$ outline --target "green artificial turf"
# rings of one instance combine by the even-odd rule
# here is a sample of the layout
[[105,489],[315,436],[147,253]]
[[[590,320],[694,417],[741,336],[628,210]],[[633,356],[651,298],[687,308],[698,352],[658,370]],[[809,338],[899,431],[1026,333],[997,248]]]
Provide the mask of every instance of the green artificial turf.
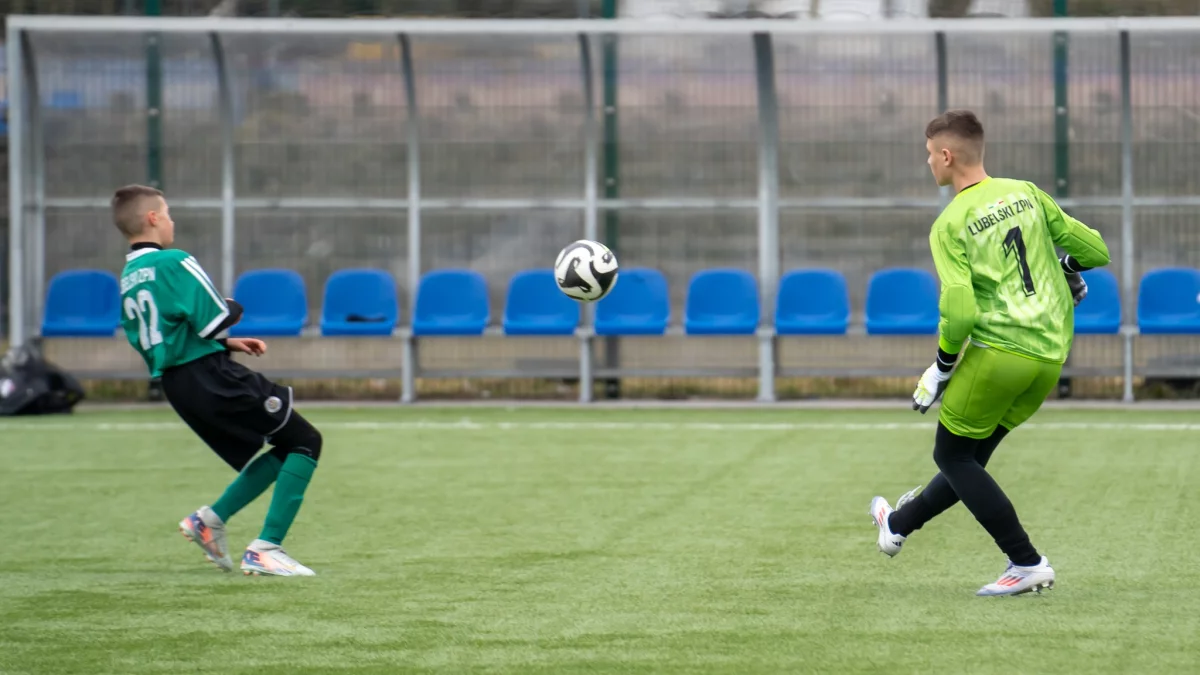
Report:
[[[1200,660],[1200,571],[1195,550],[1200,457],[1196,412],[1044,412],[1004,442],[989,467],[1013,500],[1033,541],[1058,570],[1058,586],[1044,595],[984,600],[973,593],[1003,572],[1004,558],[961,505],[913,536],[895,560],[878,553],[866,508],[872,495],[898,496],[931,476],[932,417],[897,411],[374,409],[316,409],[307,414],[324,433],[324,454],[286,548],[319,575],[310,579],[257,578],[220,573],[174,531],[179,518],[217,497],[234,474],[167,412],[86,412],[63,418],[0,420],[0,673],[104,674],[629,673],[1194,673]],[[260,529],[266,497],[230,521],[234,559]]]

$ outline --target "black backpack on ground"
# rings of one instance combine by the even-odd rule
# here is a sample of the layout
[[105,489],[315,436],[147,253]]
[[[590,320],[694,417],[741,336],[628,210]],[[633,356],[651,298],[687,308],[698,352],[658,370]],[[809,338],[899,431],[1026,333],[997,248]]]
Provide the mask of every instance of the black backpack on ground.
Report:
[[46,361],[37,346],[30,342],[10,349],[0,362],[0,416],[35,415],[70,413],[75,405],[84,398],[83,388],[74,377]]

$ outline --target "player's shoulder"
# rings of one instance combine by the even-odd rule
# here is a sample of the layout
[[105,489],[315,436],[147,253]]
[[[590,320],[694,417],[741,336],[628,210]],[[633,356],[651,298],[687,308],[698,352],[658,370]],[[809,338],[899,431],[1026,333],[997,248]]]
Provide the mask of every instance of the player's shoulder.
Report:
[[1031,192],[1037,192],[1041,189],[1032,181],[1020,179],[1001,177],[993,177],[990,182],[996,189],[1019,190],[1023,190]]
[[977,206],[973,197],[969,197],[960,192],[945,206],[935,221],[932,228],[934,232],[941,230],[953,229],[957,226],[962,226],[970,212]]
[[173,276],[189,272],[193,275],[203,271],[195,257],[186,251],[179,249],[165,249],[158,252],[155,261],[157,267]]
[[180,249],[163,249],[158,252],[159,260],[174,262],[181,262],[192,257],[188,252]]
[[170,249],[163,252],[170,256],[167,260],[178,263],[180,268],[186,268],[198,271],[203,271],[200,261],[195,256],[184,250],[180,249]]

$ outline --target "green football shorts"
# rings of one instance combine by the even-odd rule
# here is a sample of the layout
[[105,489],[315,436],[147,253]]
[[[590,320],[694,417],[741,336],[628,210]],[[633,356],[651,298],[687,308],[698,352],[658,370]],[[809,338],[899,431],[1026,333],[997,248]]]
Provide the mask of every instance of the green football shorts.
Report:
[[943,395],[939,420],[948,430],[957,435],[977,439],[988,438],[999,424],[1012,430],[1030,418],[1039,408],[1060,379],[1062,364],[1047,363],[1005,352],[977,343],[971,343],[967,348]]

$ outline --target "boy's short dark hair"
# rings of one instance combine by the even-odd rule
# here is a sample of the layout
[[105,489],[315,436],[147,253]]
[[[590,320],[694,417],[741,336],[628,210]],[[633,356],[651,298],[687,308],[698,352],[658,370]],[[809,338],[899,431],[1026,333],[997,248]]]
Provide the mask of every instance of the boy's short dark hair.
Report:
[[965,159],[973,159],[977,161],[982,159],[984,142],[984,131],[982,123],[974,112],[964,109],[948,110],[928,123],[925,133],[927,139],[932,139],[939,136],[948,135],[952,136],[963,142],[965,148],[973,157]]
[[112,197],[111,204],[112,216],[115,225],[127,238],[141,234],[144,226],[144,217],[147,210],[145,202],[150,198],[163,198],[164,194],[161,190],[152,187],[141,185],[129,185],[117,189]]

